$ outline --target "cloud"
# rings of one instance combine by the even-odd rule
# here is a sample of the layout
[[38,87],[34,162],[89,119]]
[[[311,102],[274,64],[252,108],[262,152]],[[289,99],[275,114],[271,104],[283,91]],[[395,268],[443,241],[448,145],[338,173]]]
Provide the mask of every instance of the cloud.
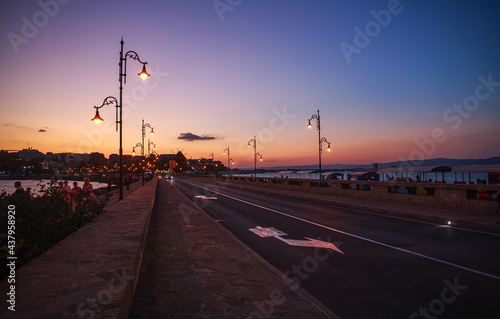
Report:
[[3,125],[5,126],[14,128],[19,129],[29,129],[29,127],[24,126],[16,124],[10,123],[4,123]]
[[180,133],[180,135],[176,139],[188,141],[205,140],[213,140],[218,138],[212,136],[206,135],[200,136],[190,132],[186,133]]
[[43,133],[48,131],[44,129],[43,129],[39,129],[38,132],[42,132]]

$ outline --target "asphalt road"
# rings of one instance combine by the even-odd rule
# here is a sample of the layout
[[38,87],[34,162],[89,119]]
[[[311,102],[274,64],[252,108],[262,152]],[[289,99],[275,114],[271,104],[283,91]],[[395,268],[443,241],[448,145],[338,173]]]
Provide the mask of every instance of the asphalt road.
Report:
[[172,184],[252,249],[288,277],[283,276],[283,280],[293,288],[300,286],[342,318],[500,318],[500,236],[419,222],[309,202],[251,192],[188,179],[176,178]]

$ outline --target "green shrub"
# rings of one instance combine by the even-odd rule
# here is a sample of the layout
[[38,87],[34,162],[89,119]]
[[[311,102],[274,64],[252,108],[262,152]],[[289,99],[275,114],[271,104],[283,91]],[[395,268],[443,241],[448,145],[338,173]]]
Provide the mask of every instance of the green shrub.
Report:
[[[9,205],[15,205],[15,238],[16,242],[15,247],[16,264],[19,268],[57,243],[103,212],[110,195],[96,196],[89,200],[78,199],[76,206],[67,202],[61,194],[60,189],[56,183],[44,184],[41,181],[38,185],[39,191],[34,195],[26,192],[22,194],[0,194],[0,218],[2,226],[0,230],[0,258],[4,261],[9,254],[9,248],[7,244],[7,230]],[[6,269],[2,267],[1,279],[7,275]]]

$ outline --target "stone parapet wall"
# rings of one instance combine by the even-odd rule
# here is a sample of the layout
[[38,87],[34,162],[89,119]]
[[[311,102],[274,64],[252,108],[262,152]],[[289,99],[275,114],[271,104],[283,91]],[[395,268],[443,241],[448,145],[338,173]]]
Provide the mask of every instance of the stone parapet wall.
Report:
[[84,226],[17,271],[15,275],[15,283],[9,283],[7,278],[0,283],[0,290],[3,296],[14,288],[15,294],[15,312],[7,309],[8,304],[0,309],[0,318],[128,318],[136,287],[151,215],[155,203],[158,180],[156,178],[108,209],[107,211]]
[[[412,204],[420,204],[434,206],[466,209],[481,212],[493,212],[496,208],[496,203],[492,196],[500,191],[500,185],[453,184],[439,183],[403,182],[363,181],[337,180],[321,180],[311,179],[250,177],[224,176],[216,179],[220,182],[226,180],[231,182],[263,186],[273,188],[337,195],[349,197],[400,202]],[[217,178],[212,175],[182,175],[187,177]]]

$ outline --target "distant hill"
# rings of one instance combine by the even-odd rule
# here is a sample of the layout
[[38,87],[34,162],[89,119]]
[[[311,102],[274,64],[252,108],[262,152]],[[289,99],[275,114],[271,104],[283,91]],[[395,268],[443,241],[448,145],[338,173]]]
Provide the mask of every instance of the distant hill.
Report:
[[385,168],[402,165],[407,166],[450,166],[450,167],[466,165],[500,165],[500,157],[492,157],[485,159],[456,159],[442,158],[430,159],[412,163],[413,162],[401,162],[401,161],[386,163],[378,163],[378,168]]
[[[345,170],[368,169],[373,169],[374,165],[377,164],[379,169],[402,165],[403,166],[450,166],[450,167],[466,165],[500,165],[500,157],[492,157],[485,159],[459,159],[439,158],[423,160],[416,163],[398,161],[394,162],[365,164],[344,164],[326,165],[322,165],[322,170]],[[315,165],[285,166],[266,167],[265,170],[317,170],[319,165]]]

